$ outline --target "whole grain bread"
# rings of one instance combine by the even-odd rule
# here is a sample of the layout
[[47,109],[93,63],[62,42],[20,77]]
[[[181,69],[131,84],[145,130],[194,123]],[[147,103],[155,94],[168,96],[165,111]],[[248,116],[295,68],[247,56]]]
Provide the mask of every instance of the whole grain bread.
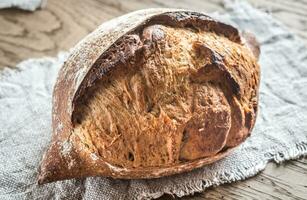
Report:
[[80,42],[74,49],[60,71],[54,88],[52,122],[53,133],[51,144],[43,157],[39,172],[39,184],[78,177],[95,176],[106,176],[116,178],[154,178],[188,171],[223,158],[236,146],[243,142],[250,134],[255,122],[258,104],[259,68],[257,61],[260,52],[258,43],[252,34],[240,32],[232,26],[216,21],[204,14],[190,11],[173,9],[149,9],[134,12],[106,22]]

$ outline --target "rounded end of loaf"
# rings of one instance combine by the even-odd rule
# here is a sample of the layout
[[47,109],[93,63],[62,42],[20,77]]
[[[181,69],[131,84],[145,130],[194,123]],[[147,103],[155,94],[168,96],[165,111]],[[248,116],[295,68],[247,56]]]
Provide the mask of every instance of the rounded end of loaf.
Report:
[[256,38],[254,34],[248,31],[243,31],[241,34],[241,35],[244,39],[246,43],[245,43],[249,49],[250,49],[257,60],[259,60],[259,57],[261,52],[260,48],[260,44]]

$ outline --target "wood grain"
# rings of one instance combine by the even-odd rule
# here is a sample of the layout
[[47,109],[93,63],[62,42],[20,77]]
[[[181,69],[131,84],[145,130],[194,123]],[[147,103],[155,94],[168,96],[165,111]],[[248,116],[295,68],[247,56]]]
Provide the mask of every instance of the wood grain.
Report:
[[[279,165],[272,163],[268,164],[265,170],[261,173],[256,176],[243,181],[210,188],[204,192],[196,195],[186,197],[180,199],[184,200],[189,200],[196,199],[194,200],[213,199],[230,199],[228,200],[237,199],[291,199],[302,200],[307,199],[307,159],[303,159],[296,161],[292,161]],[[167,200],[174,199],[173,197],[165,195],[160,200]]]
[[[109,0],[100,1],[96,0],[68,0],[64,1],[54,0],[49,0],[46,8],[33,13],[14,9],[10,9],[0,10],[0,69],[6,66],[13,67],[20,61],[30,57],[55,56],[58,51],[63,50],[67,50],[75,45],[77,42],[103,22],[109,19],[134,10],[151,7],[172,7],[187,8],[195,10],[209,12],[218,11],[223,12],[223,0],[214,1],[212,0],[207,1],[195,0],[183,0],[179,2],[175,0],[153,0],[155,1],[145,0],[141,1],[133,0],[123,2],[118,0],[117,1]],[[292,30],[304,39],[307,45],[307,0],[287,1],[261,0],[250,0],[250,2],[261,9],[271,13],[274,16],[282,21]]]
[[[57,0],[49,0],[46,8],[32,13],[15,9],[8,9],[0,10],[0,69],[7,67],[13,67],[19,62],[27,58],[49,56],[55,56],[60,50],[67,50],[75,45],[77,42],[103,22],[116,16],[135,10],[152,7],[172,7],[187,8],[199,11],[211,12],[216,11],[224,12],[223,0],[184,0],[180,1],[174,0],[132,0],[128,1],[110,0],[67,0],[63,1]],[[270,163],[264,171],[258,175],[245,181],[210,188],[205,192],[188,197],[181,198],[186,200],[191,199],[197,199],[201,200],[206,199],[307,199],[307,158],[299,160],[287,162],[281,165]],[[307,45],[307,0],[297,0],[293,1],[289,0],[280,1],[274,0],[247,0],[260,9],[270,13],[276,18],[283,22],[291,30],[302,38]],[[173,197],[165,195],[160,199],[173,199]]]

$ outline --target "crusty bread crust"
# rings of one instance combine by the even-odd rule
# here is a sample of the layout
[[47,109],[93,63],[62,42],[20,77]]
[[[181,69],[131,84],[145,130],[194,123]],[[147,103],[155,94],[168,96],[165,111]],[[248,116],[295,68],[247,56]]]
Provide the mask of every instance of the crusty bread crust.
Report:
[[243,142],[251,132],[255,122],[258,104],[259,68],[257,61],[260,52],[258,44],[253,36],[247,33],[241,34],[234,27],[218,22],[203,14],[184,10],[162,9],[151,9],[138,11],[112,20],[103,24],[78,44],[60,71],[54,89],[52,122],[53,130],[52,141],[42,160],[38,179],[39,183],[44,183],[77,177],[96,176],[110,176],[116,178],[154,178],[189,171],[220,159],[228,154],[234,147]]

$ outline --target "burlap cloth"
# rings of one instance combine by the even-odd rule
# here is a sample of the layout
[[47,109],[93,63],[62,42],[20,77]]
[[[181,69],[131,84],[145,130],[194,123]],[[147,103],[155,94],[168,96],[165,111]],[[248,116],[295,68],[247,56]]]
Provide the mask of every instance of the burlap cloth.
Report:
[[215,17],[239,27],[242,30],[248,30],[254,32],[261,44],[261,52],[260,62],[262,69],[260,95],[260,110],[255,128],[252,135],[227,158],[213,164],[188,173],[152,180],[116,180],[100,177],[64,181],[38,186],[36,182],[37,170],[40,159],[50,140],[51,132],[51,97],[52,89],[58,70],[67,56],[67,53],[62,53],[56,58],[31,59],[18,64],[17,70],[7,69],[3,70],[0,75],[0,199],[144,199],[156,198],[166,193],[182,196],[204,191],[207,187],[244,179],[251,176],[264,169],[267,163],[271,161],[279,162],[298,157],[307,153],[307,51],[303,42],[291,33],[282,25],[267,14],[259,11],[244,3],[237,3],[230,6],[227,13],[222,15],[214,14]]

